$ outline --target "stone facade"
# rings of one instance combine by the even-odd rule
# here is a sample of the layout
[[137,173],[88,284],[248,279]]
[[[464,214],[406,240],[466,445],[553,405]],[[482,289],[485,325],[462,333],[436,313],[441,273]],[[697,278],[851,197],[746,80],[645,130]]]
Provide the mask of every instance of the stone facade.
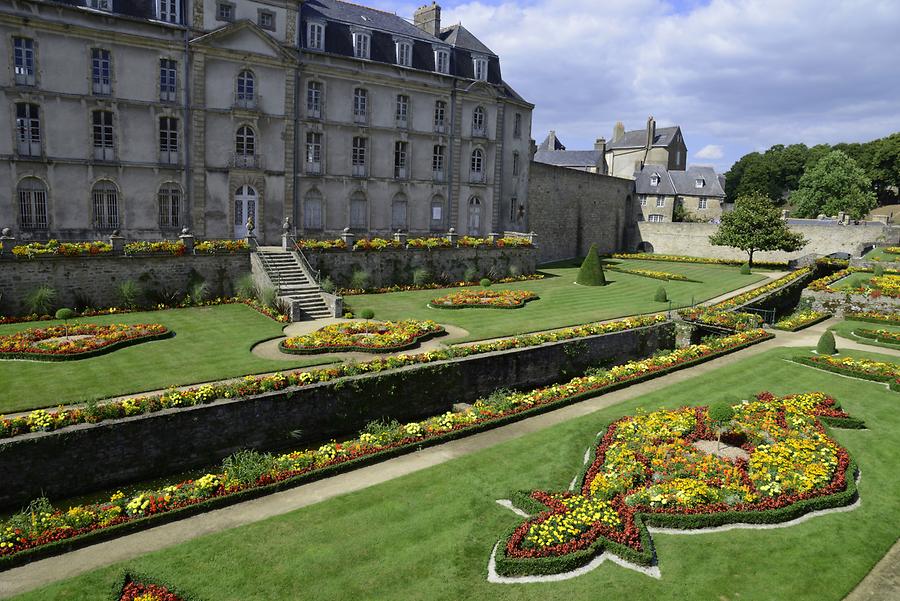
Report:
[[540,263],[585,256],[592,243],[596,245],[600,253],[613,253],[624,247],[636,222],[636,208],[634,200],[634,184],[632,180],[591,173],[532,162],[528,194],[530,206],[527,228],[537,234]]
[[[842,317],[847,312],[862,312],[895,313],[900,311],[900,299],[884,296],[875,298],[862,294],[853,294],[840,292],[815,291],[806,289],[802,292],[801,299],[809,303],[810,307],[816,310],[831,313],[838,317]],[[872,326],[877,330],[877,324]]]
[[671,171],[684,170],[687,164],[687,149],[680,128],[676,126],[657,129],[655,120],[651,115],[644,130],[625,131],[623,123],[617,122],[611,139],[605,147],[605,159],[609,175],[630,179],[646,165],[661,165]]

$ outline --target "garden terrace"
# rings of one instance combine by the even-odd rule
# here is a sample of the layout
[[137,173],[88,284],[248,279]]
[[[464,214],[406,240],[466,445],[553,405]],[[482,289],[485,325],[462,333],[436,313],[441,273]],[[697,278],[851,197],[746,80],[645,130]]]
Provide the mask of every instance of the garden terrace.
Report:
[[[516,428],[519,437],[499,443],[460,441],[422,456],[444,456],[467,447],[469,455],[253,524],[205,536],[127,561],[128,568],[149,574],[206,599],[293,599],[297,590],[313,591],[316,599],[378,598],[403,599],[542,600],[552,597],[574,599],[619,598],[718,599],[726,582],[730,596],[751,599],[762,590],[770,598],[800,601],[838,601],[844,598],[897,541],[896,529],[884,526],[900,522],[900,492],[895,476],[895,451],[900,441],[900,415],[896,411],[896,394],[877,384],[817,371],[787,361],[798,349],[775,349],[657,390],[539,430]],[[864,420],[870,431],[832,429],[829,433],[860,465],[859,493],[864,502],[847,512],[820,516],[776,530],[733,530],[695,535],[657,534],[653,539],[662,578],[652,578],[609,563],[572,580],[532,586],[490,584],[485,577],[489,552],[501,533],[522,519],[494,502],[517,490],[564,490],[582,465],[585,452],[608,423],[641,409],[671,409],[698,404],[699,399],[749,399],[764,389],[778,396],[823,390],[839,400],[847,413]],[[17,601],[93,598],[121,581],[123,561],[19,596]],[[365,485],[352,473],[346,479],[351,488]],[[751,380],[746,374],[766,374]]]
[[[845,319],[830,328],[835,335],[861,344],[894,349],[900,349],[900,342],[889,342],[894,337],[900,336],[900,323],[889,323],[860,318],[855,318],[845,313]],[[858,333],[865,330],[886,332],[887,336],[882,336],[881,339],[860,335]],[[840,338],[837,345],[840,349]]]

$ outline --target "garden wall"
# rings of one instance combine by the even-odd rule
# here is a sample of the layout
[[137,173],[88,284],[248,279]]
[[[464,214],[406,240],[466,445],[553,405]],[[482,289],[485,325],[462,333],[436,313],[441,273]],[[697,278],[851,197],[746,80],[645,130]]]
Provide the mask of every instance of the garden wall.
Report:
[[[900,235],[900,229],[873,223],[866,225],[816,225],[815,220],[801,225],[790,225],[791,229],[800,233],[810,242],[800,250],[792,253],[778,252],[755,252],[754,259],[760,261],[787,261],[812,253],[823,255],[839,252],[845,252],[858,257],[864,248],[880,241],[894,244]],[[657,223],[641,222],[637,224],[636,237],[630,244],[629,251],[642,250],[663,254],[746,260],[747,254],[737,249],[709,245],[708,237],[717,231],[719,225],[704,223]]]
[[120,305],[117,290],[119,285],[128,280],[135,280],[145,289],[160,290],[185,291],[190,280],[198,274],[209,284],[211,295],[232,295],[235,282],[243,275],[250,272],[250,260],[248,251],[243,253],[214,255],[106,256],[13,258],[0,258],[0,314],[20,314],[25,312],[24,298],[32,290],[46,283],[57,291],[57,305],[71,307],[88,305],[96,309]]
[[[362,270],[370,274],[369,287],[384,287],[396,284],[412,284],[414,270],[425,267],[436,281],[458,282],[465,279],[476,280],[485,277],[499,278],[511,275],[527,275],[535,273],[537,253],[536,248],[476,248],[460,247],[428,250],[416,249],[396,249],[366,252],[341,250],[323,251],[304,251],[312,268],[321,271],[323,277],[328,276],[339,287],[350,287],[353,272]],[[475,277],[466,278],[466,272],[475,269]]]
[[420,420],[450,410],[454,403],[473,401],[503,387],[531,388],[567,380],[594,364],[615,364],[647,356],[660,349],[674,349],[675,325],[669,322],[644,328],[462,358],[259,395],[242,400],[223,400],[207,405],[170,410],[113,421],[75,426],[54,432],[29,434],[0,443],[0,506],[20,505],[43,493],[54,499],[218,463],[224,457],[243,448],[269,449],[294,448],[355,434],[371,421],[388,417],[405,421]]
[[862,294],[851,294],[842,292],[815,291],[807,289],[802,292],[801,298],[806,299],[814,310],[829,312],[841,318],[845,312],[865,312],[870,311],[882,313],[895,313],[900,311],[900,299],[884,296],[875,298]]

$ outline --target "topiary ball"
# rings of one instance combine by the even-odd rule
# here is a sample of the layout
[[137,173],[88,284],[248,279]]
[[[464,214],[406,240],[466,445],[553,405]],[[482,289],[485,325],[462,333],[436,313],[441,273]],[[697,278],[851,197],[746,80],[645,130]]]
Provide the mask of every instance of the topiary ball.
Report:
[[667,292],[664,286],[660,286],[655,293],[654,300],[657,302],[668,302]]
[[732,405],[726,402],[718,402],[710,405],[708,409],[708,415],[711,425],[715,428],[721,428],[728,424],[734,417],[734,411]]
[[375,315],[373,310],[371,309],[365,309],[360,312],[360,316],[364,319],[370,319],[374,318]]
[[486,288],[491,286],[492,282],[489,278],[483,278],[479,281],[481,286]]
[[744,275],[750,275],[751,273],[751,269],[749,263],[744,263],[740,268],[740,273]]
[[76,315],[75,311],[69,308],[61,308],[56,311],[55,315],[56,319],[65,321],[74,318]]
[[837,351],[834,336],[832,332],[828,330],[820,337],[815,351],[820,355],[834,355]]

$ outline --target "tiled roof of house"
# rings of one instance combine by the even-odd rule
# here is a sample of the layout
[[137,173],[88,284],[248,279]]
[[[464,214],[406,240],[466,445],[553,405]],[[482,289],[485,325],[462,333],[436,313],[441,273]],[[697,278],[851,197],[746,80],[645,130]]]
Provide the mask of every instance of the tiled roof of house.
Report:
[[[640,195],[671,195],[717,197],[724,197],[725,195],[716,172],[712,167],[700,166],[690,166],[684,171],[669,170],[663,165],[646,165],[635,177],[636,193]],[[659,184],[655,186],[651,185],[651,180],[654,174],[659,175]],[[703,182],[701,186],[697,187],[697,181]]]
[[[607,149],[630,148],[640,148],[645,146],[647,135],[647,129],[627,131],[622,138],[616,141],[609,141]],[[653,144],[654,147],[666,147],[674,140],[676,132],[680,131],[680,126],[672,126],[674,127],[657,128]]]
[[307,0],[302,6],[304,18],[313,18],[318,17],[325,20],[341,22],[353,26],[374,29],[414,39],[435,43],[441,43],[440,39],[420,29],[413,24],[396,14],[387,12],[353,3],[336,0]]
[[564,167],[595,167],[603,160],[603,152],[595,151],[538,150],[534,158],[535,162]]

